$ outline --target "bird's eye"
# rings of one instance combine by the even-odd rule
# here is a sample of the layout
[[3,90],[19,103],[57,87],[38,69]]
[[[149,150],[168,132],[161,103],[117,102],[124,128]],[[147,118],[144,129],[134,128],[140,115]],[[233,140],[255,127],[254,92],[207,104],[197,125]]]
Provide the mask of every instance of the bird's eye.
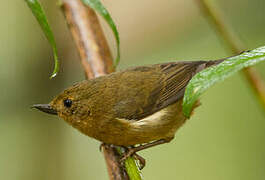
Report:
[[70,108],[72,104],[72,100],[68,99],[65,99],[64,102],[64,106],[68,108]]

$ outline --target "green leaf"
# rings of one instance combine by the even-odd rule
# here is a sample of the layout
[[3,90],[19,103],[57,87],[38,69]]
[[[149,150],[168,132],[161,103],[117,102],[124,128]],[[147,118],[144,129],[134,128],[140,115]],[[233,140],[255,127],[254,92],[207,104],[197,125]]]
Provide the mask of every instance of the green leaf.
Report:
[[104,7],[100,1],[101,0],[82,0],[84,4],[88,5],[90,7],[100,14],[106,21],[109,25],[112,30],[116,40],[117,46],[117,56],[114,64],[115,68],[119,63],[120,59],[120,43],[119,34],[115,24],[106,8]]
[[[140,171],[138,166],[137,165],[136,161],[133,157],[129,157],[125,160],[124,164],[125,164],[126,171],[128,175],[130,180],[142,180],[142,176],[141,171]],[[121,155],[125,152],[124,148],[120,147],[116,147],[117,150],[120,154]]]
[[210,87],[216,83],[222,81],[235,73],[246,67],[251,66],[261,61],[265,60],[265,46],[258,48],[241,54],[227,59],[221,63],[219,65],[208,68],[196,74],[190,81],[186,88],[183,103],[183,112],[186,117],[190,117],[190,114],[192,110],[192,108],[194,104],[201,94],[207,90]]
[[51,29],[49,25],[45,14],[38,0],[25,0],[28,6],[31,10],[41,27],[53,50],[55,64],[53,72],[50,78],[52,78],[56,76],[59,70],[58,54],[56,45],[54,37]]

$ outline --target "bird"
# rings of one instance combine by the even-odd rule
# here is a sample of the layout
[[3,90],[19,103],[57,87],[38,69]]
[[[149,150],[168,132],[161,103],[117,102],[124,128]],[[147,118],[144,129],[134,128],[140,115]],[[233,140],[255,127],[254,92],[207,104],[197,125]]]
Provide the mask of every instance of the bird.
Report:
[[[180,61],[150,65],[134,67],[92,79],[81,81],[66,89],[52,100],[49,104],[36,104],[32,106],[41,111],[51,114],[57,115],[82,133],[106,144],[127,147],[128,150],[121,159],[124,160],[138,151],[158,145],[170,142],[174,137],[176,132],[185,122],[188,118],[182,113],[182,105],[185,89],[192,77],[199,72],[206,68],[217,65],[225,60],[225,59],[206,61]],[[199,101],[193,106],[193,110],[199,105]]]

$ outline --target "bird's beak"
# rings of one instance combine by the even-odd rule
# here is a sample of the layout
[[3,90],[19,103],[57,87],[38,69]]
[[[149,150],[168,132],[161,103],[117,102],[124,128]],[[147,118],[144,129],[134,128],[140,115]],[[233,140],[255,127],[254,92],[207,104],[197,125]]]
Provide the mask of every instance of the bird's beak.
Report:
[[57,111],[54,109],[48,104],[36,104],[31,107],[34,108],[35,108],[46,113],[50,114],[57,115]]

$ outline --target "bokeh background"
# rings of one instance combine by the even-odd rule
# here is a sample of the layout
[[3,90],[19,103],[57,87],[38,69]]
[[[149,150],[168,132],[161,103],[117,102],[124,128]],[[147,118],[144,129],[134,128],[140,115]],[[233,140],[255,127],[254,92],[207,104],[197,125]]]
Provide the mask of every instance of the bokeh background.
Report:
[[[68,125],[61,119],[30,109],[31,105],[37,103],[48,103],[54,96],[73,83],[84,79],[84,75],[77,52],[57,2],[52,0],[41,0],[56,38],[61,64],[60,74],[50,81],[49,77],[53,68],[53,58],[52,51],[39,26],[24,1],[18,0],[11,1],[1,1],[0,12],[0,137],[0,178],[7,180],[70,180],[95,179],[99,180],[108,179],[105,163],[102,155],[99,151],[99,142],[83,135]],[[244,77],[239,73],[234,76],[208,90],[202,97],[202,105],[196,110],[196,114],[178,132],[174,140],[169,144],[158,146],[140,153],[147,161],[147,165],[143,171],[144,178],[150,180],[173,179],[192,180],[190,179],[217,180],[231,179],[235,180],[264,179],[265,175],[265,113],[259,105]],[[121,0],[111,1],[103,0],[104,4],[110,12],[119,30],[121,41],[121,57],[120,69],[136,65],[182,60],[215,59],[225,57],[230,55],[213,30],[202,16],[194,0],[139,0],[129,1]],[[222,11],[227,21],[235,30],[249,49],[265,45],[265,0],[213,0],[212,3]],[[115,41],[107,25],[101,20],[113,52],[115,53]],[[260,63],[256,67],[265,79],[265,63]]]

